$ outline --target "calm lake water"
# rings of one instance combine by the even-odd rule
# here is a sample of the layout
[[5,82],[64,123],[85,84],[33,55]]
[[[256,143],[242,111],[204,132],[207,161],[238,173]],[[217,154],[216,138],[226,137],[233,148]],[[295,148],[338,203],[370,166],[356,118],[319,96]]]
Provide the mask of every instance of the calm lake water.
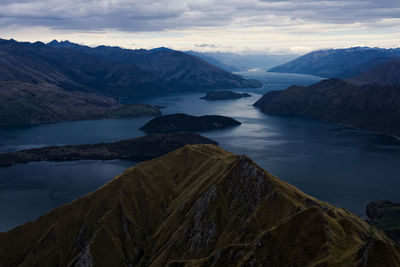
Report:
[[[140,100],[166,107],[162,110],[163,114],[182,112],[195,115],[218,114],[232,117],[242,122],[241,126],[224,130],[208,132],[202,134],[219,142],[221,147],[238,154],[247,154],[262,167],[282,179],[298,187],[305,192],[320,199],[345,208],[362,216],[366,205],[370,200],[385,199],[400,202],[400,142],[391,137],[334,125],[310,119],[294,117],[267,116],[251,105],[267,91],[284,89],[292,84],[305,85],[317,82],[322,78],[308,75],[268,73],[260,71],[238,73],[267,82],[262,88],[236,90],[250,92],[253,97],[234,100],[209,102],[198,98],[204,94],[181,94]],[[96,189],[135,162],[114,160],[116,161],[85,161],[57,163],[46,162],[22,164],[0,169],[0,231],[5,231],[22,223],[31,220],[60,205],[73,200]],[[0,151],[5,152],[40,146],[110,142],[144,135],[138,128],[152,118],[138,118],[68,122],[0,130]]]

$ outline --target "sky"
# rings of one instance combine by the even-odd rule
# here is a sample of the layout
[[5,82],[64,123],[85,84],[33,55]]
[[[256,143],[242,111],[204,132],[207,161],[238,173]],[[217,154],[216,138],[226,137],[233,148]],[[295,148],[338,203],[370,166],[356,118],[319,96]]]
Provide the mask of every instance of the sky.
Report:
[[160,1],[148,0],[0,0],[0,38],[34,42],[35,41],[67,40],[91,46],[102,45],[111,45],[134,49],[143,48],[167,47],[179,50],[194,50],[202,52],[232,52],[246,54],[300,54],[319,49],[365,46],[390,48],[400,46],[400,0],[212,0],[164,0]]

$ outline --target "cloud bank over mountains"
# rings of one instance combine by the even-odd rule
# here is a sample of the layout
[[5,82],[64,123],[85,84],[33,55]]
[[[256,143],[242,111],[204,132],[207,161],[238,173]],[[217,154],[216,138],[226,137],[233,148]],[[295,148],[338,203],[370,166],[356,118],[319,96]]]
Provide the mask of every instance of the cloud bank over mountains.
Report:
[[[61,33],[63,31],[89,33],[119,32],[129,34],[147,32],[174,32],[174,36],[168,33],[168,38],[186,37],[199,31],[226,33],[219,36],[226,39],[227,32],[231,31],[242,35],[265,33],[277,40],[271,33],[279,33],[281,38],[288,34],[293,35],[311,34],[340,35],[339,31],[352,31],[355,35],[368,34],[374,34],[374,31],[385,31],[392,35],[399,30],[400,20],[400,2],[396,0],[324,0],[320,1],[312,0],[191,0],[184,1],[178,0],[55,0],[1,0],[0,5],[0,28],[3,32],[18,31],[34,27],[38,29]],[[209,42],[206,40],[197,40],[196,44]],[[399,36],[391,36],[391,41]],[[225,39],[220,45],[227,43]],[[151,34],[145,34],[147,39]],[[193,46],[190,40],[186,39]]]

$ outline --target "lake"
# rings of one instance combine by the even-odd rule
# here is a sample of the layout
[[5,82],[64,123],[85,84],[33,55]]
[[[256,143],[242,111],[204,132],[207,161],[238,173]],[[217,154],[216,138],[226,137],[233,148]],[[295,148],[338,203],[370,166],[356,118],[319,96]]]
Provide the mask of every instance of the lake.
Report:
[[[293,84],[306,85],[318,82],[322,78],[308,75],[269,73],[261,71],[238,72],[238,74],[267,82],[262,88],[252,89],[237,89],[236,91],[252,93],[252,97],[233,100],[209,102],[198,98],[204,95],[198,93],[173,95],[137,100],[165,107],[161,110],[165,114],[180,112],[196,115],[215,114],[230,116],[242,122],[241,126],[224,130],[200,133],[219,142],[222,148],[238,154],[247,154],[259,165],[280,178],[298,187],[305,192],[315,197],[344,208],[363,216],[366,203],[380,198],[400,202],[400,142],[394,138],[366,131],[352,129],[306,118],[278,116],[270,116],[262,113],[251,105],[267,91],[284,89]],[[56,207],[91,192],[136,162],[115,160],[113,161],[86,161],[53,163],[47,162],[20,164],[6,168],[0,168],[0,231],[4,231],[35,218]],[[12,128],[0,130],[0,151],[5,152],[41,146],[109,142],[145,135],[138,129],[151,118],[134,118],[130,119],[120,119],[80,121]]]

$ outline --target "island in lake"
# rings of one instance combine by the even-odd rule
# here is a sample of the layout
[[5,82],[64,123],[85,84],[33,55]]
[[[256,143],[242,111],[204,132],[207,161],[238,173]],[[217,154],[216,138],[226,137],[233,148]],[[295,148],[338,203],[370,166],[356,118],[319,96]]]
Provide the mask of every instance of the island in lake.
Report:
[[230,127],[237,126],[241,124],[241,122],[228,117],[216,115],[194,116],[189,115],[181,113],[159,116],[153,119],[148,122],[142,127],[140,129],[148,133],[168,133],[186,131],[203,131],[220,129]]
[[24,163],[42,161],[62,161],[85,160],[101,160],[124,159],[149,159],[161,156],[186,145],[191,144],[211,144],[216,145],[219,143],[195,133],[182,133],[164,134],[154,134],[132,139],[124,140],[113,143],[106,143],[62,146],[54,146],[31,149],[8,153],[0,153],[0,167],[6,167],[20,163]]
[[230,91],[222,90],[224,91],[217,91],[207,92],[205,96],[201,97],[201,99],[210,100],[208,101],[223,100],[238,99],[246,97],[251,97],[251,95],[247,93],[241,93]]

